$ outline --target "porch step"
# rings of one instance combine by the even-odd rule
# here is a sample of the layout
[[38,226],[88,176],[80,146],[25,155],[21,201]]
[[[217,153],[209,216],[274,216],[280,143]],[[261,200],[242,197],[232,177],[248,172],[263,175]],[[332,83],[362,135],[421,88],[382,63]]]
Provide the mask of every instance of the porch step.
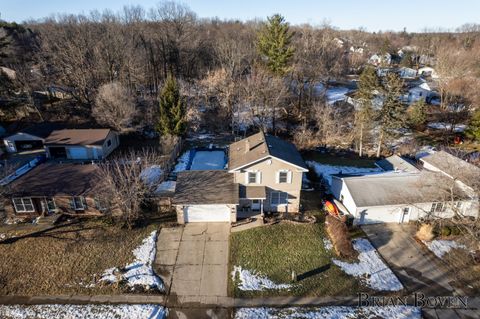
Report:
[[231,228],[231,232],[237,232],[246,230],[254,228],[263,226],[264,225],[263,218],[261,215],[256,215],[251,217],[251,218],[255,218],[255,220],[249,223],[239,225]]
[[60,214],[54,214],[43,217],[40,217],[37,221],[37,225],[55,225],[60,217],[63,216]]

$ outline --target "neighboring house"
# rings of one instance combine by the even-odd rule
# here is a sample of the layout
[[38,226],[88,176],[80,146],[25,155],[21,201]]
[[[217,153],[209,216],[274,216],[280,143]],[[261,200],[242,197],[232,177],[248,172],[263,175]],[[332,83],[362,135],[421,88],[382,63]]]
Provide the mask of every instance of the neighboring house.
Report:
[[438,93],[434,91],[432,91],[430,87],[427,83],[423,83],[419,85],[411,88],[410,88],[408,92],[407,101],[410,104],[414,103],[418,101],[422,100],[426,102],[430,102],[434,97],[438,95]]
[[410,163],[396,156],[377,163],[379,167],[392,170],[383,173],[361,176],[333,175],[331,191],[336,198],[340,200],[354,218],[354,224],[365,224],[389,222],[402,223],[417,220],[421,218],[451,218],[458,212],[466,216],[478,217],[478,199],[472,189],[461,182],[454,181],[454,201],[450,200],[441,185],[448,179],[456,176],[449,170],[460,166],[468,170],[466,174],[470,176],[480,176],[480,169],[451,155],[447,156],[456,164],[445,168],[442,159],[447,155],[435,153],[421,159],[425,168],[421,170]]
[[117,133],[109,129],[66,129],[54,131],[45,139],[44,145],[45,143],[47,158],[64,160],[100,160],[106,158],[113,150],[119,146],[119,138]]
[[51,134],[52,131],[57,130],[63,128],[62,124],[44,122],[30,126],[15,133],[6,137],[3,139],[6,150],[9,153],[13,153],[38,149],[44,149],[44,141],[47,136]]
[[374,54],[370,57],[368,62],[376,66],[383,65],[387,65],[391,64],[392,60],[392,55],[389,53],[387,53],[383,55],[378,54]]
[[176,192],[173,201],[176,206],[179,223],[202,221],[219,221],[234,222],[238,218],[247,217],[266,212],[298,212],[300,208],[300,194],[303,174],[308,170],[300,154],[294,145],[279,138],[261,132],[229,145],[228,171],[188,171],[179,173],[176,186]]
[[433,79],[438,79],[438,76],[434,68],[430,67],[423,67],[418,70],[418,75],[424,77],[430,77]]
[[98,166],[91,164],[74,164],[70,163],[66,164],[47,163],[41,164],[12,182],[8,186],[8,193],[9,199],[5,204],[5,209],[9,215],[32,216],[45,215],[51,213],[76,214],[87,214],[94,215],[101,214],[102,209],[95,197],[95,186],[99,183],[98,170]]

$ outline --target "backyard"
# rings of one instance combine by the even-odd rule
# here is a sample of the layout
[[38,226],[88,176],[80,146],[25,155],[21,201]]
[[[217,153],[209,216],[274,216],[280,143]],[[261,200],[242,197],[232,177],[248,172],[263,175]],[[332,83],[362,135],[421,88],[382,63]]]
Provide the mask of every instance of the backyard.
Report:
[[[325,248],[324,240],[325,236],[323,225],[319,223],[300,225],[284,223],[262,227],[231,234],[231,242],[230,271],[234,271],[234,266],[249,270],[272,281],[277,284],[292,284],[287,289],[243,290],[239,288],[238,278],[234,279],[230,278],[231,293],[238,297],[270,296],[281,295],[309,296],[346,295],[355,294],[361,287],[359,281],[353,277],[347,275],[330,261],[334,256],[333,252]],[[292,271],[294,271],[299,281],[292,283]]]
[[152,223],[146,226],[133,229],[120,228],[102,219],[76,220],[70,224],[58,227],[35,236],[28,236],[9,243],[0,243],[0,254],[2,258],[0,265],[0,295],[24,295],[115,294],[123,293],[131,290],[121,285],[103,283],[98,281],[107,269],[114,267],[122,267],[134,261],[135,257],[133,251],[160,226],[159,222]]

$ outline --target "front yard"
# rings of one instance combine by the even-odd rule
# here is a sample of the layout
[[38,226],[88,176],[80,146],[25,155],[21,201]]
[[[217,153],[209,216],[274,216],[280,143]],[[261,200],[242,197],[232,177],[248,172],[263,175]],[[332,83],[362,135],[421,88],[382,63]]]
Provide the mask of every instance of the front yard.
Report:
[[106,221],[99,219],[88,219],[66,226],[61,226],[33,237],[27,237],[19,239],[11,243],[0,243],[0,295],[28,295],[103,294],[119,294],[127,291],[127,287],[115,284],[111,285],[98,282],[105,270],[114,267],[127,265],[136,259],[133,252],[152,231],[159,229],[159,223],[154,223],[145,227],[129,230],[110,225]]
[[[256,272],[277,284],[292,284],[289,289],[241,290],[238,286],[238,280],[233,280],[230,275],[231,292],[234,296],[244,297],[286,295],[305,296],[352,295],[359,291],[365,291],[369,290],[361,287],[358,280],[346,274],[342,270],[332,263],[331,259],[335,257],[333,252],[328,250],[324,246],[325,235],[323,225],[318,223],[301,225],[286,223],[275,224],[231,234],[231,240],[230,273],[235,265]],[[292,270],[296,275],[299,281],[292,283]]]

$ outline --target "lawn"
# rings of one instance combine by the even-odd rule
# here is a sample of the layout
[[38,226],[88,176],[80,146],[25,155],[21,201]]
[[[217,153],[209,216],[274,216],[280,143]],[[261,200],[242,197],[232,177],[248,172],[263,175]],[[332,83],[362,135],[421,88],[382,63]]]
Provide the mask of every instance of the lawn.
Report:
[[325,250],[323,242],[324,234],[323,224],[318,223],[301,225],[285,223],[262,227],[231,234],[230,269],[234,266],[240,266],[245,269],[256,271],[277,283],[291,283],[292,270],[296,272],[297,278],[305,278],[296,282],[290,290],[279,290],[245,291],[240,290],[230,277],[231,293],[237,297],[273,296],[282,295],[307,296],[352,295],[359,291],[360,283],[354,278],[345,274],[336,266],[331,263],[331,258],[334,257],[333,252]]
[[302,154],[305,161],[314,161],[323,164],[335,166],[347,166],[363,168],[375,168],[375,159],[371,158],[363,157],[359,157],[358,155],[352,154],[338,155],[330,153],[323,153],[316,151],[309,151]]
[[99,294],[116,294],[123,293],[120,287],[95,285],[94,287],[87,287],[95,282],[106,269],[118,266],[124,266],[134,260],[132,252],[153,230],[160,228],[158,223],[135,229],[129,230],[110,225],[101,219],[89,220],[81,220],[74,224],[59,227],[34,237],[26,237],[9,244],[0,244],[0,254],[2,258],[0,264],[0,295],[14,295]]

